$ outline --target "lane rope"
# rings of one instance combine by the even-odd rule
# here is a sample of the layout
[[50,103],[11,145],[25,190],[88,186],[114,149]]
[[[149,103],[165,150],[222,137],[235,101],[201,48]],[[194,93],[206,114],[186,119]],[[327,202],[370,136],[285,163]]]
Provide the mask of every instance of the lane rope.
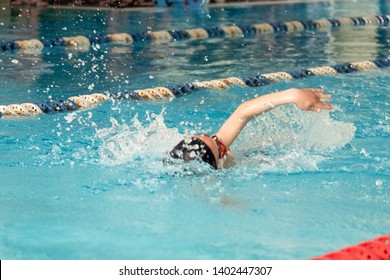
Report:
[[311,259],[314,260],[390,260],[390,234],[381,236],[371,240],[363,242],[359,244],[352,246],[344,248],[338,251],[328,253],[324,255],[317,257]]
[[390,57],[385,57],[367,61],[339,64],[331,66],[325,66],[285,72],[277,72],[251,76],[247,77],[231,77],[211,80],[209,81],[198,81],[164,87],[160,87],[141,89],[130,91],[121,91],[114,93],[96,93],[70,97],[66,99],[52,100],[35,103],[27,103],[4,105],[0,105],[0,117],[15,117],[36,115],[72,111],[95,107],[98,103],[109,100],[140,100],[171,99],[189,94],[203,89],[222,90],[234,86],[245,86],[254,87],[263,86],[283,81],[288,81],[316,76],[324,76],[340,74],[347,74],[365,70],[390,67]]
[[92,45],[111,43],[129,45],[139,42],[167,42],[189,40],[196,40],[212,38],[220,38],[224,37],[228,38],[251,37],[266,33],[289,32],[308,30],[324,30],[346,26],[364,26],[369,25],[388,26],[390,21],[390,15],[379,15],[375,16],[355,17],[346,17],[330,19],[325,19],[298,21],[300,20],[275,23],[239,24],[228,26],[221,26],[206,28],[197,28],[181,30],[155,31],[142,32],[133,34],[123,33],[118,33],[103,35],[92,35],[86,36],[82,35],[69,37],[49,38],[22,40],[18,40],[6,42],[0,42],[0,51],[11,51],[26,50],[39,52],[45,48],[54,47],[66,47],[81,50],[88,51]]

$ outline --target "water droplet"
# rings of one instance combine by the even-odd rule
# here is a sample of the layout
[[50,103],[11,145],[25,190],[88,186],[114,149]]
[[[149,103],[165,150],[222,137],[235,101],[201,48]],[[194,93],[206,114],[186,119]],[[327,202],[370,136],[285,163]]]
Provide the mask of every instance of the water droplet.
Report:
[[93,90],[95,85],[94,84],[93,82],[92,84],[88,86],[88,90],[92,91]]
[[366,148],[362,148],[362,151],[361,149],[360,154],[362,154],[366,157],[369,157],[369,153],[364,149]]
[[382,186],[383,182],[382,180],[378,179],[375,181],[375,185],[378,186]]

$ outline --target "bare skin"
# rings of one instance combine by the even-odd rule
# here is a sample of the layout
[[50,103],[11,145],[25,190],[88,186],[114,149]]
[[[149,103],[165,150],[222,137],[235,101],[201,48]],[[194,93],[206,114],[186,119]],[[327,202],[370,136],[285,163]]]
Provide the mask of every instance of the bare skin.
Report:
[[[324,94],[322,89],[314,88],[300,89],[292,88],[284,91],[276,92],[261,96],[245,102],[238,106],[236,110],[232,114],[224,123],[216,134],[219,140],[224,143],[227,148],[231,145],[249,121],[259,115],[269,111],[276,107],[286,104],[294,104],[302,110],[317,112],[317,113],[323,110],[332,110],[334,106],[322,100],[327,100],[331,98],[331,94]],[[218,147],[215,141],[209,136],[201,134],[196,136],[208,145],[217,159],[219,159],[218,152]]]

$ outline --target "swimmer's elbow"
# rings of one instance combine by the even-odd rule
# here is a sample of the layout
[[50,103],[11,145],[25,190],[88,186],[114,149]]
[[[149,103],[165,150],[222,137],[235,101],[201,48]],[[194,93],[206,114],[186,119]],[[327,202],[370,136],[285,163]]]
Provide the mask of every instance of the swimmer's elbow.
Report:
[[236,117],[240,122],[245,123],[249,122],[249,121],[255,117],[251,112],[247,104],[244,103],[240,105],[237,108],[235,113]]

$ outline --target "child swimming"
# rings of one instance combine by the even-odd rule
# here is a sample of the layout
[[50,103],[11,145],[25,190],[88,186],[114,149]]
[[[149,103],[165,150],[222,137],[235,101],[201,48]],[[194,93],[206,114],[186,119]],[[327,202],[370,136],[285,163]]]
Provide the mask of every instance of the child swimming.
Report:
[[229,148],[245,126],[252,119],[261,114],[269,111],[281,105],[290,104],[294,104],[302,110],[318,112],[324,109],[329,110],[333,109],[332,105],[324,101],[331,98],[331,94],[324,94],[323,89],[315,88],[298,89],[291,88],[283,91],[267,94],[242,103],[221,126],[217,133],[211,135],[203,134],[199,134],[183,140],[178,143],[169,153],[172,158],[179,159],[186,161],[196,160],[200,160],[211,165],[215,169],[227,168],[233,166],[233,157]]

